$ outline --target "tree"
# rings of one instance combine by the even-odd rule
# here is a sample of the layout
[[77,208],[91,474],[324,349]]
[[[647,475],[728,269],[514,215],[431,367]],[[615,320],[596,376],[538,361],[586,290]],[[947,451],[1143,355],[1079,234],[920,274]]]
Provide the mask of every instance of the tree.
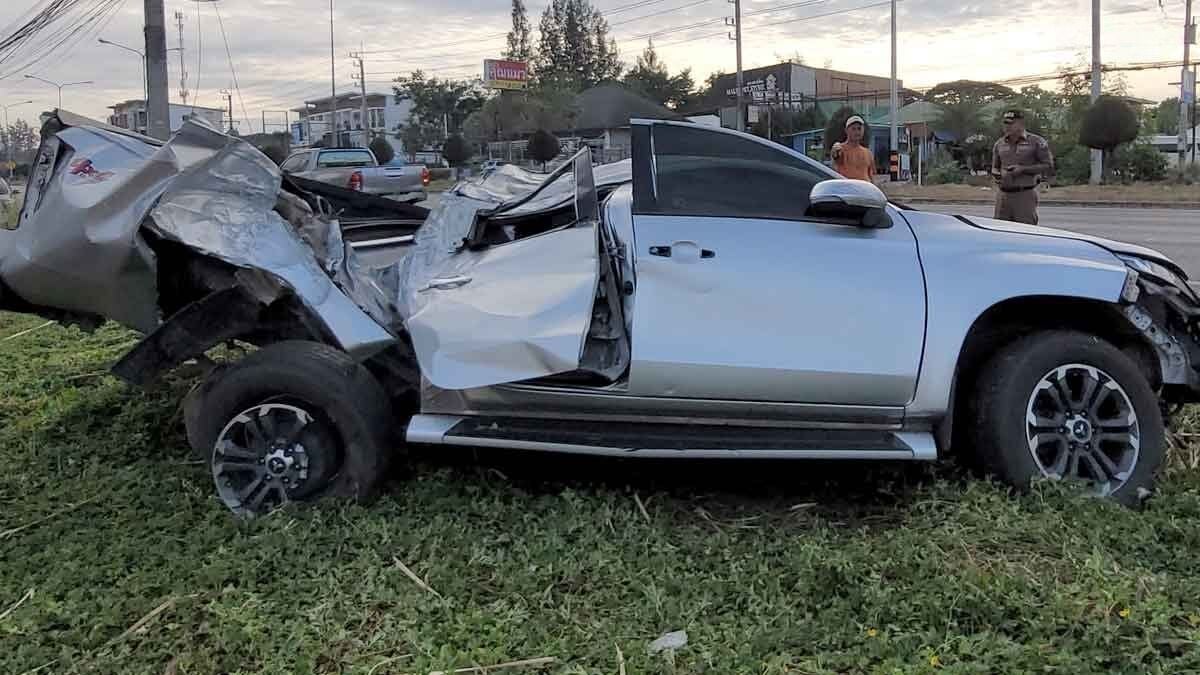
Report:
[[26,163],[32,161],[39,144],[38,134],[23,120],[19,119],[14,123],[10,124],[4,137],[5,145],[2,159],[7,161],[10,155],[8,147],[11,143],[11,156],[17,163]]
[[389,163],[394,159],[395,153],[393,146],[382,136],[377,136],[369,143],[369,148],[381,165]]
[[572,88],[577,91],[619,77],[622,68],[616,43],[608,34],[608,25],[602,14],[592,6],[589,0],[552,0],[543,13],[539,29],[539,46],[535,64],[535,73],[538,80]]
[[[1062,96],[1057,92],[1044,89],[1037,85],[1024,87],[1012,97],[1008,99],[1008,105],[1004,108],[1015,108],[1023,111],[1027,130],[1038,135],[1049,137],[1057,131],[1065,120],[1063,111],[1066,104]],[[992,128],[998,133],[1002,126],[1002,119],[1005,109],[997,109],[992,120]]]
[[280,145],[272,143],[260,147],[259,150],[277,165],[281,164],[287,157],[287,151]]
[[959,80],[936,85],[925,94],[924,99],[939,106],[943,111],[934,125],[938,130],[948,132],[954,136],[957,153],[973,171],[980,164],[984,153],[980,148],[986,138],[996,135],[995,127],[990,127],[985,114],[985,107],[993,102],[1010,100],[1016,97],[1016,93],[1009,87],[994,83],[969,80]]
[[1111,160],[1113,173],[1117,175],[1123,183],[1130,183],[1136,181],[1160,181],[1166,178],[1167,172],[1167,161],[1163,154],[1150,143],[1134,142],[1122,146],[1113,153]]
[[1155,126],[1155,132],[1159,134],[1176,134],[1178,130],[1180,107],[1180,101],[1178,97],[1171,97],[1160,102],[1154,112]]
[[442,136],[440,125],[436,125],[422,120],[414,114],[410,114],[408,121],[399,131],[399,137],[410,160],[415,162],[417,153],[434,145]]
[[507,37],[507,49],[504,55],[510,59],[527,62],[532,59],[533,53],[530,39],[531,29],[524,2],[520,0],[512,0],[511,14],[512,18],[512,27]]
[[[845,126],[846,121],[849,117],[860,114],[851,107],[845,106],[836,111],[827,122],[824,133],[824,148],[826,158],[830,155],[833,145],[845,141],[847,137]],[[869,145],[870,141],[870,126],[864,122],[864,144]]]
[[637,65],[624,75],[624,83],[630,88],[648,99],[673,110],[685,105],[692,96],[695,85],[691,75],[691,69],[686,69],[674,76],[670,76],[667,67],[659,58],[651,40],[642,54],[637,59]]
[[442,149],[442,155],[452,167],[457,166],[471,158],[472,151],[465,140],[461,135],[455,134],[446,139]]
[[960,80],[938,84],[923,95],[924,100],[937,104],[944,107],[964,103],[971,103],[979,107],[997,100],[1006,100],[1015,96],[1015,92],[1007,86],[986,82],[967,80]]
[[418,119],[434,125],[445,126],[448,133],[453,133],[459,130],[463,121],[473,112],[482,107],[485,97],[479,80],[457,80],[433,78],[426,79],[424,72],[417,70],[408,77],[400,77],[395,80],[394,90],[397,103],[412,101],[412,114]]
[[528,151],[531,158],[542,163],[544,171],[546,162],[557,157],[560,151],[560,145],[558,139],[550,132],[543,129],[538,129],[529,140]]
[[1104,165],[1106,177],[1111,174],[1112,167],[1110,159],[1113,151],[1119,146],[1137,139],[1139,128],[1138,115],[1131,105],[1122,98],[1105,95],[1099,98],[1087,111],[1084,117],[1079,138],[1080,144],[1090,148],[1102,150],[1105,155]]

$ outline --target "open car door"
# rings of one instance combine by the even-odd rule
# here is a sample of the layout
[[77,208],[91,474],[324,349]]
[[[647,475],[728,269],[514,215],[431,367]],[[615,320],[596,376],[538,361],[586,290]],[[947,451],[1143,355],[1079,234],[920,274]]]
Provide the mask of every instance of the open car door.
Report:
[[[412,290],[420,300],[406,322],[423,375],[438,388],[456,390],[527,380],[573,371],[580,366],[599,281],[598,206],[589,150],[585,148],[527,197],[478,219],[464,247],[448,258],[430,281]],[[575,184],[573,211],[566,224],[535,233],[523,232],[522,226],[504,219],[504,213],[532,200],[570,170]],[[571,202],[557,205],[551,212],[572,211]],[[541,222],[552,222],[548,212]]]

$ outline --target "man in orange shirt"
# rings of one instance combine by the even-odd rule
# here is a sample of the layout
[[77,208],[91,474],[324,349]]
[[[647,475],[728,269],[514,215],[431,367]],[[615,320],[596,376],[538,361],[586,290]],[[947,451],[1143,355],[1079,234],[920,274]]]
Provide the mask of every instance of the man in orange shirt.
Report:
[[875,173],[875,162],[873,154],[868,148],[863,145],[863,139],[865,132],[865,122],[861,116],[853,115],[847,119],[845,126],[846,134],[846,141],[833,144],[831,153],[834,169],[846,178],[862,180],[871,182]]

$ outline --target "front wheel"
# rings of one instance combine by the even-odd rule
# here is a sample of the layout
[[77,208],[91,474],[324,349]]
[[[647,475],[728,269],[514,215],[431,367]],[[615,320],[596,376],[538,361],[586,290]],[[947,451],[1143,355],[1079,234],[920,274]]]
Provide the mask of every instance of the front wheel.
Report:
[[260,514],[287,503],[309,501],[328,496],[362,500],[372,496],[381,481],[390,451],[392,417],[390,404],[378,381],[363,367],[336,349],[318,343],[293,341],[270,345],[215,375],[215,381],[207,383],[196,414],[189,420],[189,438],[205,451],[219,495],[224,504],[240,516]]
[[1149,496],[1165,454],[1165,431],[1158,400],[1146,378],[1131,359],[1110,344],[1094,336],[1070,331],[1047,331],[1025,337],[1000,350],[982,370],[968,409],[972,451],[986,470],[1014,486],[1025,489],[1034,477],[1085,482],[1096,495],[1112,498],[1133,507]]

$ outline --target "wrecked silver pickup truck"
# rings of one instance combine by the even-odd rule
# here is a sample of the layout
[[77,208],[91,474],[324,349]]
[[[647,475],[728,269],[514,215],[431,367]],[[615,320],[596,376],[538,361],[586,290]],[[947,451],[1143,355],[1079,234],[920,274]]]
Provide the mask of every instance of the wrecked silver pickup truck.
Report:
[[[1177,265],[1156,251],[1058,230],[921,212],[893,205],[870,183],[843,180],[801,154],[747,134],[677,122],[632,120],[632,159],[594,168],[586,150],[545,178],[508,166],[447,192],[420,226],[393,238],[389,257],[364,265],[329,201],[283,179],[268,159],[243,142],[192,122],[165,145],[60,112],[48,121],[17,230],[0,232],[0,307],[85,324],[111,318],[146,334],[113,372],[138,385],[229,340],[258,346],[246,358],[215,368],[184,402],[188,441],[209,460],[218,493],[226,506],[243,515],[328,495],[363,497],[375,491],[385,466],[406,443],[554,451],[618,456],[933,460],[954,449],[1016,487],[1040,476],[1083,481],[1099,494],[1133,505],[1149,495],[1165,451],[1165,427],[1173,406],[1200,399],[1200,301]],[[412,212],[374,213],[392,226]]]

